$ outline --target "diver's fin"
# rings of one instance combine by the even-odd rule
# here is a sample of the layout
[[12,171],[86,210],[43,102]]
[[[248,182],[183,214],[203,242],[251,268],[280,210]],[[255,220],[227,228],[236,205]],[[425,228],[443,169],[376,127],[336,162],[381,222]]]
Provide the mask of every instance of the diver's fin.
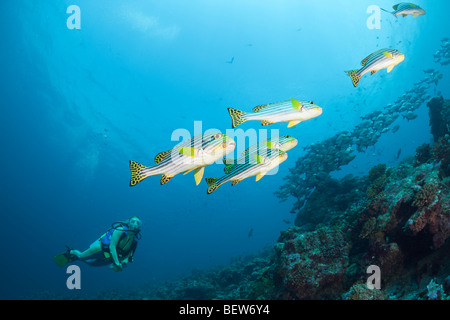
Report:
[[394,66],[392,65],[393,66],[389,66],[387,69],[387,73],[389,73],[393,70]]
[[302,121],[298,120],[296,121],[290,121],[288,124],[288,128],[293,127],[294,127]]
[[207,194],[210,194],[216,190],[220,185],[217,183],[218,179],[219,178],[206,178],[205,180],[208,185],[209,186],[207,190]]
[[59,267],[63,267],[67,265],[67,264],[76,260],[76,258],[75,256],[70,254],[70,250],[71,250],[68,246],[68,249],[63,253],[59,254],[54,257],[54,261]]
[[142,169],[146,168],[147,167],[135,161],[131,160],[130,159],[129,164],[131,173],[130,186],[134,186],[136,185],[147,177],[147,176],[142,173]]
[[228,108],[229,113],[232,119],[232,128],[234,128],[247,121],[247,120],[242,117],[247,113],[236,109],[230,108]]
[[161,152],[156,155],[154,160],[156,164],[158,164],[171,153],[172,150],[168,150],[168,151]]
[[167,176],[166,174],[162,174],[161,176],[160,183],[161,185],[165,184],[170,181],[173,177],[174,176]]
[[351,70],[349,71],[345,71],[351,78],[352,82],[355,88],[357,86],[361,78],[362,77],[358,74],[358,70]]
[[203,167],[195,169],[194,173],[194,177],[196,182],[196,185],[200,185],[198,184],[200,183],[204,173],[204,168],[206,167]]

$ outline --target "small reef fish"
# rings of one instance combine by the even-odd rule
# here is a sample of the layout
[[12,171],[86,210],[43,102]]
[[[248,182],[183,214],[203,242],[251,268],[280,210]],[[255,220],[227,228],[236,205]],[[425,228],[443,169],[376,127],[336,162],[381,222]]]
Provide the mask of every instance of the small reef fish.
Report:
[[292,127],[303,121],[305,121],[318,116],[322,114],[322,108],[318,106],[312,101],[299,101],[295,99],[285,101],[262,105],[253,108],[253,113],[244,112],[233,108],[227,108],[232,119],[232,127],[234,128],[247,121],[262,121],[263,126],[279,122],[289,122],[288,127]]
[[233,186],[245,179],[252,176],[256,176],[256,181],[258,181],[268,172],[278,166],[287,159],[287,153],[283,151],[279,150],[268,149],[266,157],[256,154],[254,154],[256,161],[256,165],[249,162],[241,164],[234,164],[229,173],[219,178],[205,178],[208,185],[207,194],[210,194],[215,191],[218,187],[227,182],[231,181]]
[[401,14],[404,18],[408,15],[412,15],[415,17],[426,14],[425,10],[417,5],[410,3],[406,3],[402,2],[404,3],[400,3],[393,6],[394,11],[393,12],[383,9],[382,10],[392,14],[396,17],[400,16]]
[[251,146],[244,151],[237,159],[227,158],[223,158],[223,162],[225,165],[224,172],[229,173],[233,166],[236,164],[244,163],[254,161],[253,163],[257,163],[256,162],[253,157],[254,154],[258,154],[264,156],[267,154],[267,150],[268,148],[276,150],[280,150],[286,152],[297,146],[298,140],[288,135],[284,135],[280,136],[275,136]]
[[155,160],[156,166],[145,166],[135,161],[130,160],[129,164],[131,172],[130,186],[134,186],[149,176],[158,175],[162,175],[160,181],[161,185],[166,183],[177,174],[182,173],[187,173],[194,171],[195,182],[198,186],[203,176],[204,168],[222,158],[227,154],[234,151],[236,144],[233,139],[221,133],[210,133],[197,135],[176,145],[173,149],[160,153],[155,156]]
[[387,68],[387,73],[391,72],[394,67],[405,59],[405,56],[396,49],[380,49],[371,54],[361,61],[362,69],[356,70],[345,71],[351,78],[355,88],[363,75],[369,72],[373,75],[380,70]]

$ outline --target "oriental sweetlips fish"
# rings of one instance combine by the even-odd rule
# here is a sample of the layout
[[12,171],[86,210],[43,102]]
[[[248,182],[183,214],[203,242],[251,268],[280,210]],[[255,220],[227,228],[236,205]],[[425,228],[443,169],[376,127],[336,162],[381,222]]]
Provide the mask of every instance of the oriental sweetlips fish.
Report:
[[155,158],[156,165],[148,167],[134,161],[130,161],[130,167],[131,173],[130,186],[134,186],[147,177],[162,174],[160,181],[161,185],[166,183],[177,174],[182,173],[187,173],[193,171],[197,186],[203,178],[204,168],[222,158],[227,154],[234,151],[236,144],[233,139],[221,133],[214,133],[197,135],[176,145],[173,149],[157,154]]
[[396,49],[381,49],[371,54],[361,61],[362,69],[356,70],[345,71],[351,78],[355,88],[363,75],[369,72],[373,75],[380,70],[387,68],[387,73],[391,72],[394,67],[405,59],[405,56]]
[[218,187],[227,182],[231,181],[233,186],[245,179],[252,176],[256,176],[256,181],[258,181],[268,172],[278,166],[287,159],[287,153],[283,151],[268,148],[265,156],[257,154],[253,154],[254,159],[256,160],[254,164],[247,160],[245,163],[233,165],[229,173],[219,178],[205,178],[208,185],[207,194],[214,192]]
[[288,127],[292,127],[303,121],[316,117],[322,114],[322,108],[318,106],[312,101],[299,101],[295,99],[291,99],[291,100],[256,106],[258,107],[253,108],[253,113],[249,113],[231,108],[227,108],[232,119],[232,126],[233,128],[247,121],[255,120],[258,121],[262,121],[263,126],[279,122],[288,122]]
[[288,135],[283,135],[281,136],[275,136],[251,146],[244,151],[237,160],[229,158],[224,158],[223,161],[225,165],[224,172],[228,174],[231,170],[235,164],[252,163],[252,160],[256,165],[255,153],[266,157],[267,149],[280,150],[286,152],[297,146],[298,140]]
[[383,9],[382,10],[390,13],[397,17],[401,14],[404,18],[408,15],[412,15],[415,17],[426,14],[425,10],[417,5],[410,3],[400,3],[393,6],[394,11],[393,12]]

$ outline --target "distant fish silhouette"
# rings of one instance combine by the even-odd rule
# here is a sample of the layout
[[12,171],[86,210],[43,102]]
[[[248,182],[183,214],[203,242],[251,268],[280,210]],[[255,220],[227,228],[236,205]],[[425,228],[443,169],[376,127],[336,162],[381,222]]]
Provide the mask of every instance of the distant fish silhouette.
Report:
[[232,64],[234,60],[234,56],[233,56],[230,61],[226,61],[226,63]]
[[248,236],[249,237],[251,237],[253,233],[253,229],[252,227],[249,231]]
[[400,148],[397,153],[396,158],[397,159],[399,159],[400,155],[401,155],[402,149]]

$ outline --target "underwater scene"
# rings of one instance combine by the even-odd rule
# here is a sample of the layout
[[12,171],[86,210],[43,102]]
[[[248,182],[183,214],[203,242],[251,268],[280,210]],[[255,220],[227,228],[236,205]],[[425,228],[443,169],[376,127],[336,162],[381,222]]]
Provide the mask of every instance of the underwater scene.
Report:
[[2,187],[0,209],[3,225],[0,241],[2,250],[0,300],[450,300],[450,26],[448,22],[449,2],[445,0],[416,0],[412,3],[383,0],[308,1],[304,0],[176,0],[156,1],[21,0],[0,2],[0,19],[2,39],[1,103]]

